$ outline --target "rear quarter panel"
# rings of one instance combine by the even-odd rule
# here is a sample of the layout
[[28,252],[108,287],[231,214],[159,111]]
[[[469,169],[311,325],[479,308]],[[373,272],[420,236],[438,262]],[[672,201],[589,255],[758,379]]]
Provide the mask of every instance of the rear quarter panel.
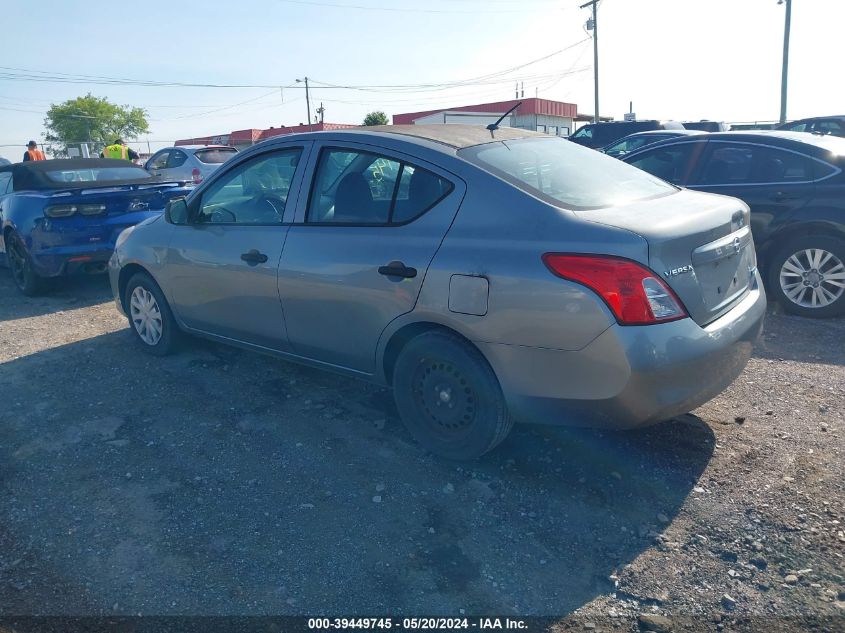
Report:
[[[647,246],[644,240],[631,232],[581,221],[571,212],[553,207],[480,170],[465,176],[468,190],[457,216],[429,268],[415,310],[390,324],[383,340],[388,340],[392,332],[411,322],[428,321],[451,327],[472,341],[568,350],[582,349],[616,320],[600,298],[584,286],[558,278],[547,269],[540,258],[547,252],[607,253],[647,262]],[[489,285],[487,312],[482,316],[455,313],[449,309],[450,280],[455,274],[484,277]]]

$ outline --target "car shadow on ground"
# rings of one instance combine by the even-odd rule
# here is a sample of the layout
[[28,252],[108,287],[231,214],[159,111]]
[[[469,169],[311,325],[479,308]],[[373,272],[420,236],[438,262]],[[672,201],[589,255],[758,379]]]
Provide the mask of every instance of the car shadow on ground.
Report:
[[0,583],[0,614],[310,614],[319,613],[374,614],[564,614],[613,589],[612,575],[650,546],[679,509],[713,453],[715,436],[701,420],[691,415],[643,431],[619,433],[520,425],[500,447],[478,462],[448,462],[421,451],[398,422],[388,390],[215,344],[195,342],[173,357],[157,358],[139,353],[126,329],[27,356],[0,365],[5,405],[0,411],[2,566],[8,582]]
[[46,290],[37,297],[24,297],[15,287],[8,269],[0,267],[0,322],[17,319],[26,318],[99,304],[111,300],[112,296],[107,275],[81,275],[48,280]]
[[774,361],[791,361],[828,364],[842,364],[843,356],[841,352],[842,342],[845,337],[845,318],[813,319],[786,314],[776,305],[770,305],[766,319],[763,335],[755,346],[753,355],[758,358]]

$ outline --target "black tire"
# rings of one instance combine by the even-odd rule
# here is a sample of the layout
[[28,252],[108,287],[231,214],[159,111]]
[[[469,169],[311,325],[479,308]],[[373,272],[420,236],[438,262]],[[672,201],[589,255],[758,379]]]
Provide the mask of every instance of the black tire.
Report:
[[36,296],[44,291],[46,284],[46,280],[35,272],[31,259],[21,238],[15,232],[9,232],[6,236],[5,243],[7,264],[11,273],[15,285],[21,293],[27,296]]
[[[768,266],[768,284],[771,295],[780,303],[786,312],[801,316],[813,318],[827,318],[845,314],[845,288],[832,284],[844,284],[845,278],[839,277],[845,270],[845,240],[835,237],[807,235],[790,239],[775,252]],[[825,251],[825,255],[819,259],[815,263],[830,256],[817,271],[810,259],[806,251],[815,252]],[[825,299],[834,294],[834,299],[824,306],[818,296],[823,290]],[[812,307],[813,292],[817,293],[817,307]],[[793,290],[791,297],[787,294],[787,290]],[[830,279],[829,275],[836,275],[836,279]],[[804,270],[808,276],[798,272]]]
[[496,376],[484,357],[471,345],[462,339],[446,331],[434,330],[419,335],[407,343],[397,358],[393,375],[394,396],[402,421],[417,441],[431,452],[450,459],[463,460],[475,459],[486,453],[503,441],[513,427],[513,419],[508,410]]
[[[133,337],[141,348],[148,353],[158,356],[165,356],[175,351],[179,343],[180,332],[167,302],[159,287],[153,279],[146,273],[136,273],[127,283],[124,294],[124,304],[129,324]],[[136,293],[138,289],[138,303],[133,305],[133,297]],[[160,331],[156,337],[157,327],[151,323],[157,321],[160,325]],[[142,300],[146,297],[152,297],[153,303],[147,303]],[[140,310],[135,312],[136,307]]]

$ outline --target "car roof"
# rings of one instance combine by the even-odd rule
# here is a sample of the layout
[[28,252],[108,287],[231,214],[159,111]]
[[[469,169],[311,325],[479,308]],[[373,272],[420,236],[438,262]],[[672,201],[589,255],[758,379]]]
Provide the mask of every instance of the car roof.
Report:
[[200,150],[217,149],[224,149],[237,151],[235,147],[219,144],[212,145],[184,145],[165,147],[161,148],[157,151],[177,149],[189,152],[195,152]]
[[[711,133],[705,135],[707,141],[732,141],[763,144],[772,144],[793,149],[803,146],[804,151],[811,151],[815,149],[814,153],[821,153],[830,152],[837,156],[845,156],[845,138],[834,136],[775,130],[759,130],[743,131],[734,131]],[[636,150],[625,156],[622,160],[626,160],[642,152],[648,151],[684,141],[680,137],[661,141]]]
[[681,136],[706,134],[708,133],[700,130],[678,129],[660,129],[658,130],[647,130],[633,133],[619,140],[624,140],[624,138],[648,136],[661,135]]
[[[59,189],[68,187],[68,183],[52,181],[45,173],[52,171],[64,171],[82,169],[107,168],[122,168],[131,167],[143,171],[139,166],[125,160],[104,158],[72,158],[68,159],[50,159],[42,161],[29,161],[18,163],[2,168],[2,171],[12,171],[16,189]],[[131,179],[137,181],[141,179]]]
[[[427,141],[458,149],[489,143],[532,137],[539,137],[550,138],[547,134],[519,128],[502,127],[492,131],[481,125],[449,124],[411,125],[402,125],[371,126],[364,128],[355,128],[342,130],[343,135],[348,134],[355,136],[401,136],[404,140],[412,142]],[[323,132],[315,132],[314,135],[327,134]]]

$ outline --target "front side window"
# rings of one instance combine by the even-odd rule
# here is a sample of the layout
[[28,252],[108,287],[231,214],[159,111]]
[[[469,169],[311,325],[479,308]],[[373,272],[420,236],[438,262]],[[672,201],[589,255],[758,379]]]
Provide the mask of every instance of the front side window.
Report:
[[832,120],[825,120],[817,122],[815,127],[815,131],[822,134],[828,134],[836,136],[845,136],[845,129],[839,121],[830,119]]
[[460,156],[534,195],[540,195],[554,204],[575,208],[595,208],[615,205],[672,193],[677,189],[618,160],[563,139],[549,138],[530,138],[514,141],[505,141],[466,148],[458,152]]
[[390,158],[367,152],[335,149],[326,149],[321,152],[308,209],[307,222],[314,224],[345,224],[368,225],[400,224],[413,220],[439,201],[451,190],[451,183],[424,169]]
[[163,169],[166,167],[170,151],[162,151],[152,157],[146,167],[148,169]]
[[301,148],[291,148],[262,155],[237,166],[215,181],[202,195],[201,203],[195,219],[195,223],[271,225],[282,223],[285,208],[291,184],[301,153]]
[[656,148],[639,153],[629,164],[673,184],[681,184],[685,182],[690,161],[695,145],[694,143],[679,143]]
[[179,167],[183,165],[187,159],[187,154],[179,150],[175,150],[170,153],[170,156],[167,162],[167,168],[175,168]]

